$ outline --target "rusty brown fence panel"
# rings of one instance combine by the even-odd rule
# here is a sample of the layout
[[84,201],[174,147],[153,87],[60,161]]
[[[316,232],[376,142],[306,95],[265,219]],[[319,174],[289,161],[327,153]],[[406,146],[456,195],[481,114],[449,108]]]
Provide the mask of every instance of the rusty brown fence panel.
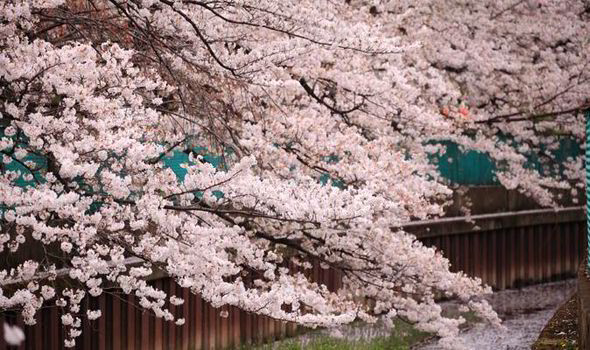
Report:
[[[198,296],[181,288],[169,277],[154,282],[164,291],[185,297],[185,304],[172,308],[174,316],[187,318],[185,324],[180,327],[171,322],[166,322],[149,312],[138,308],[136,296],[112,291],[97,298],[88,298],[83,304],[80,312],[85,313],[89,306],[93,309],[100,307],[103,312],[102,318],[92,321],[83,318],[82,327],[83,333],[77,340],[76,349],[101,350],[141,350],[234,348],[251,344],[259,344],[297,334],[297,329],[294,325],[245,312],[235,307],[213,308]],[[51,350],[63,348],[64,333],[59,320],[61,311],[55,307],[48,307],[41,310],[36,326],[24,326],[20,317],[10,313],[3,314],[0,321],[19,325],[25,330],[26,340],[21,346],[13,349],[32,350],[37,349]],[[4,344],[1,336],[0,349],[12,349]]]
[[[537,210],[472,216],[473,222],[466,222],[464,218],[449,218],[408,224],[405,229],[415,234],[425,245],[438,247],[450,259],[452,271],[464,271],[470,275],[481,277],[483,281],[497,289],[511,288],[574,277],[584,253],[585,241],[585,218],[582,208],[568,208],[557,211]],[[245,312],[235,307],[214,308],[199,297],[180,287],[169,278],[161,278],[151,282],[166,292],[185,298],[185,304],[173,308],[175,316],[187,319],[182,327],[158,318],[151,313],[137,308],[138,299],[134,296],[112,291],[97,298],[89,297],[82,303],[81,314],[87,310],[101,308],[103,316],[94,322],[83,318],[83,333],[77,340],[76,349],[93,350],[122,350],[215,349],[244,348],[297,334],[301,329],[294,325]],[[9,348],[0,335],[0,349],[45,350],[62,349],[64,336],[60,321],[61,310],[55,307],[48,307],[41,310],[36,326],[24,326],[20,317],[13,313],[0,313],[0,323],[19,324],[25,330],[26,340],[19,348]],[[317,262],[309,273],[310,277],[334,290],[339,288],[342,276],[337,271],[322,269]]]
[[445,256],[450,260],[452,271],[463,271],[470,275],[481,277],[483,282],[497,289],[516,288],[528,285],[576,277],[577,268],[583,257],[586,239],[585,231],[586,225],[584,213],[582,207],[575,207],[558,210],[534,210],[506,213],[479,215],[469,218],[474,222],[466,222],[465,219],[451,218],[413,223],[405,228],[412,232],[427,246],[434,246],[443,251]]

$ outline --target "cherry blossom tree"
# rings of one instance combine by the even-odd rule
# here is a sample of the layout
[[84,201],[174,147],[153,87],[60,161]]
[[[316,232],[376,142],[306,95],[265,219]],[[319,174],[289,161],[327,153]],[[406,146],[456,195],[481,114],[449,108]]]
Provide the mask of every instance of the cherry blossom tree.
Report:
[[[521,191],[547,206],[557,205],[555,189],[573,191],[582,183],[582,159],[569,159],[563,172],[543,172],[527,167],[527,157],[538,155],[550,167],[561,134],[583,141],[583,110],[588,107],[589,6],[582,1],[375,1],[344,1],[74,0],[11,0],[0,3],[0,151],[4,165],[0,168],[1,254],[16,254],[36,246],[51,254],[29,257],[0,270],[0,309],[19,309],[29,325],[43,303],[54,303],[66,310],[61,321],[68,331],[67,346],[73,346],[80,331],[81,317],[99,318],[100,309],[80,314],[80,300],[102,294],[105,284],[139,296],[141,306],[172,322],[173,314],[163,307],[168,296],[145,281],[156,270],[162,271],[215,306],[233,305],[252,312],[313,327],[335,327],[358,319],[390,323],[397,316],[441,337],[441,344],[458,349],[456,337],[463,319],[445,318],[436,300],[441,296],[455,297],[488,322],[498,326],[500,320],[481,296],[491,291],[478,279],[449,271],[449,262],[435,249],[424,246],[402,230],[404,222],[441,215],[452,191],[429,159],[445,152],[443,140],[486,153],[497,165],[497,178],[504,187]],[[307,279],[302,272],[312,260],[343,273],[343,287],[335,292]],[[162,160],[173,152],[189,153],[181,179]],[[222,159],[217,168],[203,160],[203,148]],[[56,278],[68,278],[68,288],[56,288]],[[172,297],[171,305],[183,302]]]

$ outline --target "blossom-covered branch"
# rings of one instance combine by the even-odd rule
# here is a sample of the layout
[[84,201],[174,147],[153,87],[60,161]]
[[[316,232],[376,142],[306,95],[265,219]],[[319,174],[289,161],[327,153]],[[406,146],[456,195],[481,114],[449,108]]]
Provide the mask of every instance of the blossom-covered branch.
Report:
[[[0,3],[0,216],[0,254],[15,254],[29,246],[43,247],[44,256],[30,256],[0,270],[0,280],[18,281],[0,289],[0,310],[19,308],[29,325],[43,303],[54,303],[67,311],[61,321],[69,333],[65,344],[72,347],[80,331],[81,317],[100,318],[99,309],[80,314],[81,299],[100,295],[107,284],[139,296],[141,306],[170,321],[174,315],[164,307],[167,295],[146,282],[156,268],[215,306],[234,305],[249,311],[310,326],[336,326],[359,319],[392,321],[397,316],[441,337],[441,344],[458,349],[456,336],[463,320],[444,318],[435,299],[441,295],[457,298],[491,324],[500,321],[482,298],[490,289],[461,273],[450,273],[448,261],[435,249],[426,247],[401,229],[404,222],[441,215],[452,191],[429,159],[445,151],[441,141],[453,141],[465,148],[486,152],[498,165],[498,179],[504,186],[522,191],[545,205],[555,205],[555,189],[574,190],[581,176],[581,159],[569,160],[564,173],[542,173],[526,167],[527,155],[554,149],[560,140],[546,133],[557,130],[583,140],[581,108],[587,104],[588,24],[580,1],[470,3],[410,2],[315,1],[73,0],[13,0]],[[342,289],[333,292],[287,267],[294,264],[305,270],[313,260],[344,273]],[[163,162],[169,154],[187,154],[179,175]],[[56,288],[57,271],[67,271],[68,288]],[[218,156],[221,163],[214,167],[204,156]],[[172,296],[171,304],[183,302]]]

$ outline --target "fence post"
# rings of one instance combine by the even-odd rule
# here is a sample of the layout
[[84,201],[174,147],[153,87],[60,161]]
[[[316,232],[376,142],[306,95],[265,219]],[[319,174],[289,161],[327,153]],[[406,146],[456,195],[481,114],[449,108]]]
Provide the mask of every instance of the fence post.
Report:
[[590,184],[590,121],[590,109],[585,111],[586,133],[586,140],[585,159],[586,181],[586,195],[587,205],[586,209],[587,225],[587,252],[586,263],[587,271],[590,271]]

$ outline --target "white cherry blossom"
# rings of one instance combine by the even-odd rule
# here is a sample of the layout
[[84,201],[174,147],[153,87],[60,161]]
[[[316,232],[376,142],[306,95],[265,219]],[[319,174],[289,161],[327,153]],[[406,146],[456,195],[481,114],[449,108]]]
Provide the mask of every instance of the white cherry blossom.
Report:
[[[583,110],[589,108],[589,8],[583,1],[571,0],[478,2],[474,1],[350,1],[272,0],[212,2],[188,0],[67,0],[16,0],[0,3],[0,253],[9,255],[35,243],[51,253],[0,269],[0,309],[19,308],[27,325],[35,322],[35,314],[48,298],[64,309],[65,346],[73,346],[80,333],[81,317],[99,318],[100,310],[79,314],[83,297],[101,295],[106,284],[137,295],[140,306],[167,320],[182,324],[165,305],[180,305],[182,300],[146,283],[152,274],[162,271],[216,307],[230,305],[271,317],[315,327],[333,327],[359,319],[389,323],[397,316],[441,337],[441,344],[454,349],[462,347],[456,338],[463,319],[445,318],[436,299],[441,295],[457,298],[483,319],[497,325],[501,321],[481,296],[492,291],[478,279],[449,271],[449,263],[436,248],[426,247],[401,229],[405,222],[442,215],[453,191],[430,159],[445,152],[444,142],[453,141],[463,149],[484,152],[495,162],[499,182],[548,206],[558,205],[557,196],[578,191],[583,179],[582,158],[569,158],[558,172],[542,172],[526,163],[534,155],[542,168],[555,168],[555,153],[564,134],[584,144]],[[333,292],[305,277],[312,261],[343,272],[342,289]],[[68,277],[70,288],[53,290],[54,279]],[[178,169],[171,169],[166,160],[187,155]]]

